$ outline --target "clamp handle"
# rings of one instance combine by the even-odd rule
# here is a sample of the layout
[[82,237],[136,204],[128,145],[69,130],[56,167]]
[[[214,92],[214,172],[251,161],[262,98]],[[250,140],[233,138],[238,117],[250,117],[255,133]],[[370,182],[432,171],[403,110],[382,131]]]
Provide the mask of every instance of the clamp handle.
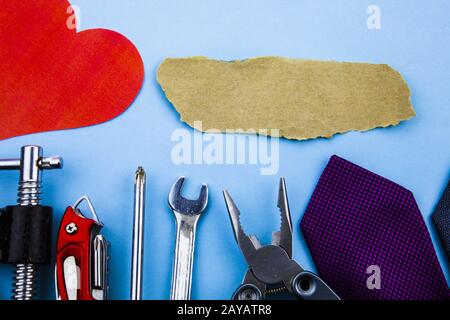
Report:
[[35,170],[54,169],[61,169],[63,166],[63,161],[61,157],[43,157],[43,148],[39,146],[32,145],[28,145],[21,148],[21,155],[20,159],[0,159],[0,170],[21,170],[25,167],[34,168]]
[[0,170],[19,170],[20,172],[18,201],[20,205],[39,205],[39,197],[41,185],[41,174],[42,170],[54,169],[58,169],[62,168],[63,164],[62,158],[58,157],[43,157],[43,147],[32,145],[22,146],[20,159],[8,159],[0,160]]

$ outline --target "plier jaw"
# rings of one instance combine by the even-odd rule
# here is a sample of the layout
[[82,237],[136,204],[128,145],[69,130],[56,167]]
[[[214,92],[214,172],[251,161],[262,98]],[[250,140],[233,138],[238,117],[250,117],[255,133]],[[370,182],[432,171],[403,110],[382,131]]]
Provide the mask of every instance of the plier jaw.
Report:
[[[108,291],[107,278],[107,263],[108,255],[107,250],[108,244],[103,235],[99,233],[103,225],[98,219],[94,209],[88,197],[83,197],[72,206],[67,208],[62,219],[58,234],[55,273],[56,296],[58,300],[106,300]],[[86,218],[81,212],[78,207],[85,200],[92,212],[93,219]]]
[[296,262],[292,258],[292,226],[285,181],[281,177],[278,196],[278,206],[280,210],[281,225],[279,230],[273,233],[271,245],[262,246],[255,236],[248,236],[244,231],[240,222],[240,212],[229,193],[225,190],[224,197],[229,214],[236,240],[248,265],[248,270],[242,284],[234,294],[232,299],[241,300],[258,300],[265,299],[274,293],[287,292],[292,298],[311,300],[336,300],[340,298],[317,275],[306,271]]

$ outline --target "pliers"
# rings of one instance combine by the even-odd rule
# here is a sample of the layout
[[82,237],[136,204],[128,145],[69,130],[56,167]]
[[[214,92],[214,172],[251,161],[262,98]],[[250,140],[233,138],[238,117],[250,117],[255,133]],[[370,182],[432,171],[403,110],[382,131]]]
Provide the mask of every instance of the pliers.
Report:
[[246,236],[240,222],[240,213],[227,190],[223,191],[224,197],[236,240],[248,265],[248,269],[241,285],[233,295],[232,300],[259,300],[271,298],[290,298],[306,300],[339,300],[337,294],[321,279],[313,273],[304,270],[297,262],[292,259],[292,226],[285,181],[282,177],[279,186],[278,202],[281,218],[281,225],[280,230],[273,233],[271,245],[262,246],[256,236]]

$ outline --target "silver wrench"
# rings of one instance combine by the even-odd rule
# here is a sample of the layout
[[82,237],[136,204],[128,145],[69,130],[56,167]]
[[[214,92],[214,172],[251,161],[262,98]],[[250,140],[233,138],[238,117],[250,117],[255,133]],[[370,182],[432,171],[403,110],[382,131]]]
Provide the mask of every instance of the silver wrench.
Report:
[[185,177],[180,177],[172,187],[169,193],[169,205],[173,212],[176,218],[177,231],[172,278],[171,293],[170,300],[189,300],[191,295],[192,273],[194,254],[195,239],[196,225],[201,214],[206,208],[208,201],[208,188],[206,184],[203,184],[199,196],[197,200],[189,200],[181,196],[181,190]]

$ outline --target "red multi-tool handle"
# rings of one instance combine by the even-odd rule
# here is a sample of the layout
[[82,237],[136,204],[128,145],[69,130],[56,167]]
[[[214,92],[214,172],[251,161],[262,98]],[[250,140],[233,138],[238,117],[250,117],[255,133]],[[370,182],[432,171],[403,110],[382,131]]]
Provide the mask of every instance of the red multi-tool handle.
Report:
[[91,244],[94,228],[99,228],[98,224],[93,220],[82,217],[76,213],[73,207],[68,207],[63,217],[58,234],[56,262],[56,277],[58,294],[61,300],[69,300],[67,292],[64,274],[64,262],[66,258],[73,256],[77,265],[80,269],[80,275],[79,287],[77,295],[77,300],[95,300],[92,295],[91,280],[91,252],[92,248]]

